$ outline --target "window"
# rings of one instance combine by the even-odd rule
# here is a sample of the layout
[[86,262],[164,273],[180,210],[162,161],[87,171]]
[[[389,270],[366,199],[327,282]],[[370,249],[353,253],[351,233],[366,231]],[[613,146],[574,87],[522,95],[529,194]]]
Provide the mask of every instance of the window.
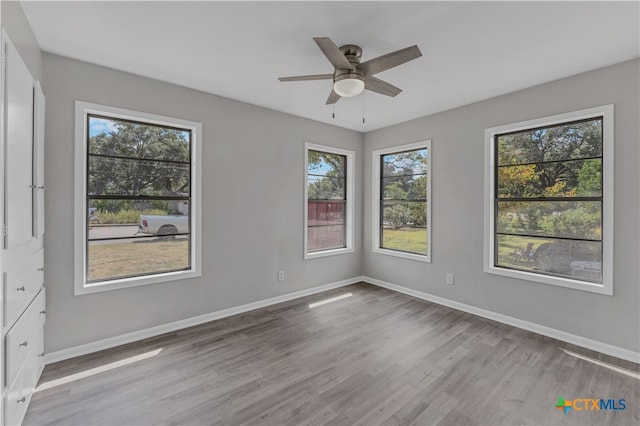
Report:
[[486,130],[488,160],[487,179],[490,200],[487,217],[488,234],[485,259],[487,272],[567,287],[608,294],[612,294],[612,272],[613,120],[613,106],[611,105]]
[[75,246],[75,294],[79,294],[200,276],[200,211],[199,202],[200,180],[199,166],[201,125],[197,123],[87,103],[77,101],[76,106]]
[[304,214],[305,228],[304,247],[305,259],[344,253],[353,252],[353,207],[354,179],[353,164],[354,152],[331,147],[317,145],[306,143],[305,148],[305,210]]
[[431,217],[430,213],[431,197],[431,141],[416,143],[373,152],[373,252],[428,262],[431,258]]

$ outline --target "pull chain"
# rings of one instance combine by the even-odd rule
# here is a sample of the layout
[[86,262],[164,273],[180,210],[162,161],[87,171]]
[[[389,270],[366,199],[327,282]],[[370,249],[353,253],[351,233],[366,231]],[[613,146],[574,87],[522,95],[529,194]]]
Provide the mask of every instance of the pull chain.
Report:
[[362,119],[362,123],[365,124],[365,91],[363,91],[362,96],[362,114],[363,118]]
[[332,104],[332,118],[335,119],[335,104],[336,103]]

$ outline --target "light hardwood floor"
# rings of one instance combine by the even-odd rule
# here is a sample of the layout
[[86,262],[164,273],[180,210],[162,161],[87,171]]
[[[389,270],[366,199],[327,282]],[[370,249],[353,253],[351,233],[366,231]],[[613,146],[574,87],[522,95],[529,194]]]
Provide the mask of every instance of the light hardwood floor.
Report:
[[[25,425],[61,424],[66,425],[226,425],[245,424],[268,425],[410,425],[448,424],[453,425],[551,424],[566,425],[640,425],[640,380],[563,352],[560,347],[638,373],[639,366],[522,330],[374,286],[360,283],[209,323],[47,366],[40,381],[41,388],[58,379],[77,379],[36,393],[25,418]],[[559,398],[626,399],[626,410],[570,411],[566,414],[553,407]],[[350,292],[353,296],[310,309],[308,304]],[[105,366],[112,369],[80,379],[72,375]],[[138,355],[141,360],[125,363]],[[122,367],[112,364],[122,360]]]

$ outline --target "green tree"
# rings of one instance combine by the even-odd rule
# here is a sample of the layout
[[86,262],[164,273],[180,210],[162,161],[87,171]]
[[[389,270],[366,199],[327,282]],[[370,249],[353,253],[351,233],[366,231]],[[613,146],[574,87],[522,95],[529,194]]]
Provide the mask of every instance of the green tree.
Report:
[[345,190],[344,186],[346,170],[346,157],[341,155],[309,150],[308,153],[308,171],[309,176],[308,191],[308,197],[311,200],[336,199],[344,199]]
[[389,224],[393,226],[397,229],[410,223],[412,219],[412,213],[410,207],[405,204],[397,204],[393,205],[384,207],[384,221]]
[[[579,182],[579,173],[584,163],[591,160],[579,161],[568,160],[601,156],[602,150],[602,124],[600,120],[589,121],[544,128],[498,136],[498,153],[499,177],[505,178],[505,185],[499,188],[500,196],[506,196],[501,191],[506,191],[512,197],[546,196],[551,189],[557,195],[573,195]],[[520,179],[511,189],[508,185],[509,178]],[[561,185],[562,193],[553,190]]]
[[[538,201],[533,199],[560,198],[579,196],[596,196],[601,194],[601,159],[595,158],[602,155],[602,122],[598,119],[498,136],[498,194],[500,198],[531,198],[531,201],[498,202],[498,232],[519,233],[534,235],[598,240],[601,236],[601,204],[597,201],[556,201],[552,200]],[[548,262],[562,263],[564,268],[568,268],[568,260],[557,253],[571,253],[576,258],[597,261],[596,252],[591,253],[592,248],[598,246],[567,240],[558,240],[542,245],[536,249],[536,262],[538,267],[548,269]]]
[[385,155],[382,158],[383,190],[382,199],[397,201],[403,203],[385,207],[384,212],[384,222],[397,227],[409,225],[423,227],[426,223],[426,212],[424,204],[426,200],[427,178],[427,167],[428,153],[425,148],[411,151]]
[[602,163],[600,159],[591,159],[589,160],[585,160],[578,173],[577,195],[585,196],[596,195],[600,195],[602,192],[601,182],[602,184],[601,163]]
[[93,136],[89,138],[89,193],[93,195],[126,195],[130,196],[183,194],[189,191],[190,180],[188,163],[190,158],[188,133],[184,131],[121,121],[113,121],[113,130]]
[[408,193],[403,187],[404,186],[403,182],[399,181],[393,181],[385,185],[383,191],[384,191],[383,198],[386,200],[402,200],[407,199]]

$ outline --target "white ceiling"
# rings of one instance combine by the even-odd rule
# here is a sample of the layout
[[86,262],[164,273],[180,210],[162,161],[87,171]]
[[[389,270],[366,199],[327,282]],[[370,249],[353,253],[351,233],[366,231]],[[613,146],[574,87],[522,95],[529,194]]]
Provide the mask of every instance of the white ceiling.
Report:
[[[45,51],[165,81],[284,112],[360,131],[368,131],[637,57],[639,57],[639,2],[242,2],[29,2],[21,3],[41,47]],[[329,36],[337,45],[358,43],[363,49],[363,61],[416,43],[424,56],[376,76],[404,89],[395,99],[366,91],[365,100],[366,125],[362,123],[363,96],[340,100],[335,107],[336,119],[331,119],[332,107],[324,105],[332,85],[331,80],[281,83],[276,77],[333,72],[332,67],[311,38]]]

